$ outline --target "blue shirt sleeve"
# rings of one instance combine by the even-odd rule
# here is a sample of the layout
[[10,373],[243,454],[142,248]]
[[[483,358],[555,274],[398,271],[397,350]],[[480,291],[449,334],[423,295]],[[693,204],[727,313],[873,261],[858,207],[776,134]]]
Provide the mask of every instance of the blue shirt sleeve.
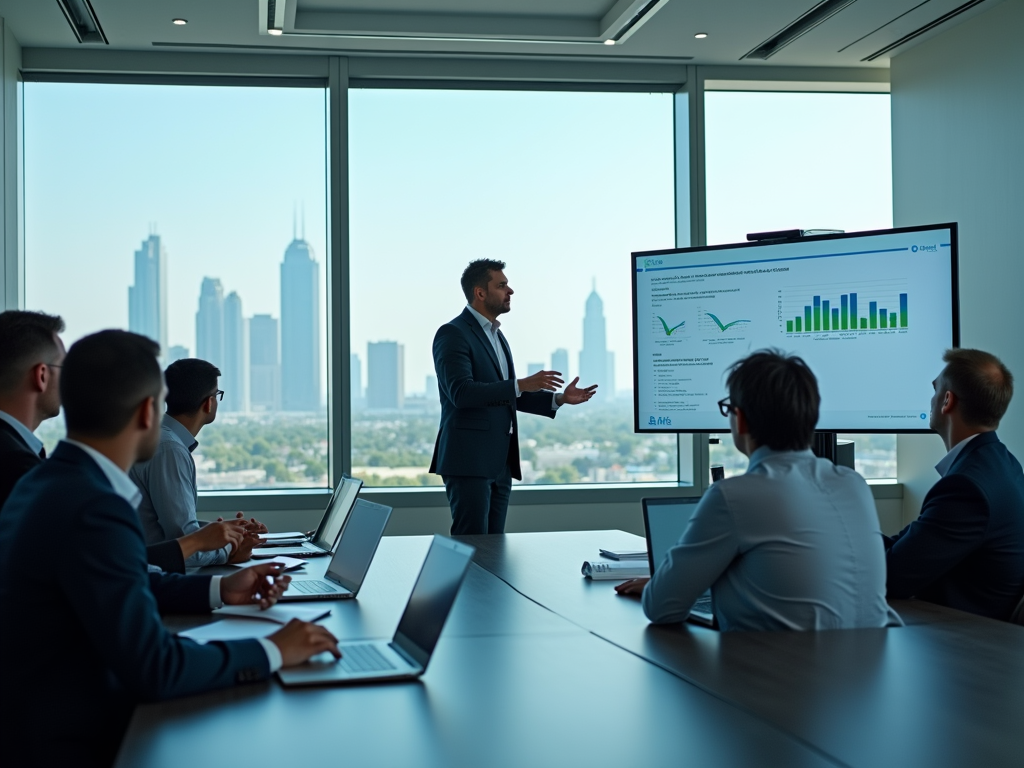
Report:
[[[167,537],[176,539],[199,530],[201,524],[197,519],[197,486],[195,465],[190,453],[182,446],[164,441],[148,465],[148,493],[158,521]],[[186,568],[225,563],[229,555],[229,547],[209,552],[197,552],[185,561]]]
[[698,598],[724,573],[739,551],[739,543],[733,519],[720,487],[712,485],[698,505],[678,544],[669,550],[664,562],[656,564],[655,573],[643,592],[642,603],[645,614],[653,623],[671,623],[684,621]]

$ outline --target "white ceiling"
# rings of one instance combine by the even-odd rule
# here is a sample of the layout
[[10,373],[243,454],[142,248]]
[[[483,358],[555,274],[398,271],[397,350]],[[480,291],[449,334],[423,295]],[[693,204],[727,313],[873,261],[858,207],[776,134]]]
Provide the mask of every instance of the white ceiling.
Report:
[[[260,0],[91,0],[109,43],[108,49],[155,50],[342,52],[349,54],[400,53],[579,57],[748,66],[826,66],[887,67],[889,57],[1000,2],[988,0],[871,63],[862,59],[961,5],[964,0],[857,0],[765,61],[743,60],[744,56],[818,4],[816,0],[665,0],[629,38],[614,46],[602,45],[598,37],[589,42],[514,42],[478,38],[542,36],[557,33],[561,39],[583,40],[617,9],[637,7],[631,0],[328,0],[282,0],[288,16],[283,36],[266,35]],[[78,44],[56,0],[0,0],[0,14],[23,47],[97,48]],[[171,25],[174,17],[187,18],[186,27]],[[697,32],[708,33],[708,39],[694,39]]]

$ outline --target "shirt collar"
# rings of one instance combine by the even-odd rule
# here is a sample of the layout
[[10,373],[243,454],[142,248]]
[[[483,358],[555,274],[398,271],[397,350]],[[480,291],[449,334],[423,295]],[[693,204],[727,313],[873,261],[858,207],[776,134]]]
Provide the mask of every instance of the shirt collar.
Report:
[[133,508],[137,508],[142,499],[142,493],[128,475],[110,459],[92,447],[75,440],[65,439],[63,442],[73,445],[83,451],[93,459],[110,483],[115,493],[123,498],[131,504]]
[[185,426],[171,416],[165,415],[162,421],[162,428],[167,430],[176,438],[191,452],[198,446],[198,442]]
[[977,433],[964,439],[955,445],[949,451],[935,466],[936,471],[943,477],[948,473],[952,465],[965,446],[980,433]]
[[502,324],[498,320],[491,321],[470,305],[467,305],[467,309],[472,313],[485,331],[496,333]]
[[4,411],[0,410],[0,418],[11,426],[34,453],[38,455],[43,447],[43,443],[36,435],[17,419]]
[[750,456],[747,471],[764,462],[768,459],[775,456],[808,457],[813,458],[814,454],[810,449],[799,451],[776,451],[767,446],[759,446]]

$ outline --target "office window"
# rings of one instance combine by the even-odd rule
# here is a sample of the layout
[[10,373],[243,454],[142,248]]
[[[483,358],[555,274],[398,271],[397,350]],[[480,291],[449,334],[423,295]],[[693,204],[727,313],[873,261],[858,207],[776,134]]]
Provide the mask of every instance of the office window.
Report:
[[[202,430],[195,456],[200,489],[213,490],[327,486],[328,436],[326,401],[326,118],[324,89],[39,83],[29,82],[24,89],[26,307],[63,315],[67,323],[66,344],[103,328],[126,328],[159,341],[164,365],[184,357],[201,357],[219,366],[224,397],[216,421]],[[61,418],[46,422],[40,432],[51,446],[64,432]]]
[[440,484],[440,477],[426,473],[437,432],[440,404],[430,344],[438,327],[461,313],[466,303],[458,281],[468,261],[485,257],[507,261],[506,274],[515,293],[510,314],[501,316],[519,378],[541,369],[555,369],[586,384],[600,384],[600,397],[585,405],[562,408],[554,420],[523,414],[518,421],[525,483],[677,481],[676,437],[633,434],[630,252],[674,246],[672,106],[671,95],[500,91],[358,90],[349,93],[350,117],[352,420],[353,472],[372,485]]
[[[853,231],[892,227],[892,201],[889,94],[738,92],[708,92],[705,97],[707,200],[707,238],[709,244],[745,241],[747,232],[826,228]],[[857,470],[868,478],[896,478],[896,435],[839,435],[855,442]],[[745,469],[747,459],[737,452],[726,434],[719,445],[711,445],[711,462],[725,465],[727,475]]]

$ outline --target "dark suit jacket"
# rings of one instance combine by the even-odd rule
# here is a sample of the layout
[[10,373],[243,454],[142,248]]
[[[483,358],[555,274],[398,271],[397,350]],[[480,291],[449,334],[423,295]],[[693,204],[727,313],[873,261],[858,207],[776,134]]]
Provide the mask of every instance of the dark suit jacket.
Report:
[[991,431],[974,437],[961,451],[945,476],[937,482],[925,497],[919,518],[893,538],[886,538],[888,596],[892,598],[916,597],[992,618],[1007,620],[1024,591],[1024,475],[1020,464]]
[[[114,491],[96,462],[79,448],[63,442],[53,456],[19,482],[0,516],[0,666],[0,765],[103,765],[112,762],[133,707],[138,702],[182,696],[268,677],[270,665],[258,640],[202,644],[174,637],[163,626],[159,612],[208,613],[210,577],[147,572],[145,545],[136,510]],[[46,563],[39,562],[39,542],[46,542]],[[67,535],[53,537],[54,529]]]
[[[515,393],[515,373],[511,352],[503,334],[498,333],[508,362],[509,379],[503,380],[493,346],[474,315],[467,309],[437,331],[433,344],[433,354],[441,401],[441,422],[429,471],[436,474],[493,478],[499,476],[508,458],[514,478],[521,479],[518,445],[517,410],[553,418],[552,392],[522,393],[517,399]],[[514,431],[510,436],[510,423]]]
[[[31,470],[42,464],[44,460],[32,450],[7,422],[0,420],[0,511],[17,482]],[[168,572],[185,573],[184,557],[180,546],[176,540],[169,540],[147,547],[148,562],[159,567]]]

